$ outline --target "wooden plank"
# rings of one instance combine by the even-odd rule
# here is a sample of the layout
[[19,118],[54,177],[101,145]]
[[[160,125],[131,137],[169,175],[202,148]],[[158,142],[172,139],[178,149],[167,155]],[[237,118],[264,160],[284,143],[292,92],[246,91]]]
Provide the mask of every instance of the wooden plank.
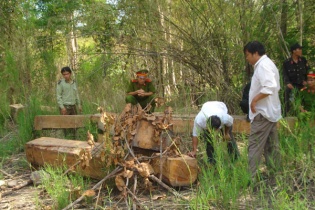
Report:
[[[91,151],[91,147],[88,143],[83,141],[67,140],[55,138],[46,137],[42,137],[26,143],[25,148],[27,161],[36,166],[43,166],[47,164],[49,165],[63,167],[69,167],[76,163],[80,159],[79,155],[82,149],[87,151]],[[97,179],[102,179],[106,174],[105,170],[104,170],[106,163],[101,161],[101,158],[97,155],[89,162],[89,166],[83,169],[78,165],[74,170],[78,173],[83,176],[91,177]],[[100,145],[97,142],[95,145],[96,146]]]
[[39,116],[35,116],[34,123],[34,130],[51,129],[72,128],[78,128],[83,127],[90,121],[91,115],[37,115]]
[[[34,124],[34,130],[50,129],[71,128],[76,128],[83,127],[90,121],[95,123],[99,122],[101,115],[99,114],[95,114],[91,115],[39,115],[35,117]],[[172,120],[174,133],[191,133],[193,128],[194,120],[196,115],[192,114],[187,115],[183,115],[181,118],[180,115],[174,115]],[[233,133],[239,133],[250,134],[250,123],[246,119],[246,115],[231,115],[234,119],[233,129]],[[283,119],[288,125],[291,130],[294,130],[294,125],[297,119],[296,117],[287,117]],[[163,113],[153,113],[157,116],[163,116]],[[281,124],[282,123],[278,122],[278,128],[281,128]],[[109,113],[115,116],[119,116],[114,113]]]
[[183,155],[179,157],[163,157],[161,160],[159,157],[155,158],[152,160],[151,164],[157,177],[161,174],[160,170],[160,166],[162,163],[162,177],[163,181],[169,184],[174,187],[181,186],[189,186],[196,181],[198,174],[198,170],[197,159],[193,158],[190,157],[186,155]]

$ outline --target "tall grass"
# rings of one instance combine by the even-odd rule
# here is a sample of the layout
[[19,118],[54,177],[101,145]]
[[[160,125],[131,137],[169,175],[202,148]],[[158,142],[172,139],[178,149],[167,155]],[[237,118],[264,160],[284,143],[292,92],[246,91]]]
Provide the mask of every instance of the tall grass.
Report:
[[42,185],[49,195],[53,202],[53,209],[62,209],[68,205],[71,202],[78,198],[81,194],[87,187],[89,183],[89,180],[84,180],[82,176],[76,175],[77,174],[67,176],[63,175],[64,168],[60,167],[53,167],[47,164],[44,169],[50,176],[43,176]]
[[[215,152],[217,160],[216,166],[208,164],[203,156],[199,161],[201,168],[201,172],[199,175],[199,182],[195,198],[191,201],[190,205],[192,209],[287,209],[308,209],[314,205],[313,195],[315,184],[315,173],[313,169],[315,166],[314,149],[315,133],[315,128],[308,123],[297,121],[294,129],[289,131],[282,126],[279,130],[281,159],[281,164],[276,173],[270,173],[265,166],[263,161],[258,171],[257,178],[257,182],[249,186],[247,181],[251,179],[248,171],[247,154],[247,144],[241,151],[241,158],[233,163],[229,162],[226,146],[225,142],[214,141]],[[243,135],[238,138],[239,142],[247,142],[247,137]],[[206,147],[201,143],[199,148],[202,150]]]

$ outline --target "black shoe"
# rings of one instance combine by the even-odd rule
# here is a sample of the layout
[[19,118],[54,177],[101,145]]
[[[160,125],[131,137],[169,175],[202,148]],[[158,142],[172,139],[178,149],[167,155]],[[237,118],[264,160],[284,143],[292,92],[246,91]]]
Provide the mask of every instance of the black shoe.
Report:
[[249,122],[250,122],[249,115],[247,113],[246,117],[246,121]]

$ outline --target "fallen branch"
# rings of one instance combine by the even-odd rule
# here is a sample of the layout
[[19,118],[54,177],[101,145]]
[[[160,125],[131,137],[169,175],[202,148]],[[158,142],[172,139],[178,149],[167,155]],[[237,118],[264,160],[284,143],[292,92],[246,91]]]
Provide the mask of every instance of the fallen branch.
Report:
[[33,183],[34,182],[30,179],[22,183],[21,184],[14,187],[9,191],[4,192],[0,194],[0,198],[1,198],[3,197],[11,194],[15,191],[20,189]]
[[[100,187],[103,183],[105,181],[110,178],[111,178],[121,171],[123,169],[120,167],[116,167],[115,169],[101,180],[92,188],[94,190]],[[80,196],[77,200],[76,200],[64,208],[62,209],[65,210],[72,208],[75,204],[76,204],[80,202],[84,199],[85,195]]]
[[189,200],[187,199],[181,195],[172,188],[171,188],[163,182],[160,179],[153,175],[150,175],[149,178],[156,182],[166,189],[174,195],[184,200]]
[[1,169],[0,168],[0,172],[7,176],[11,178],[13,178],[13,175],[10,174]]

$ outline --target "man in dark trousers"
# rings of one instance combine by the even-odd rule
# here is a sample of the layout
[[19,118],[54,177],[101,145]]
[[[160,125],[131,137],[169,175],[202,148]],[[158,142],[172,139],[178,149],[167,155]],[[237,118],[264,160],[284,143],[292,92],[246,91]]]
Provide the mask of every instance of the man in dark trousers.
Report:
[[206,143],[206,151],[208,158],[209,163],[216,164],[216,159],[215,154],[212,134],[215,132],[221,132],[223,139],[227,141],[227,148],[232,160],[236,160],[239,156],[239,151],[235,140],[232,133],[233,117],[228,114],[228,110],[226,106],[223,102],[217,101],[209,101],[204,103],[200,111],[195,118],[192,136],[192,151],[187,154],[192,157],[196,157],[198,142],[199,138]]
[[284,116],[286,116],[290,110],[290,105],[291,101],[289,100],[294,100],[294,90],[298,91],[302,88],[303,88],[306,83],[307,77],[307,73],[309,69],[309,66],[306,59],[302,56],[302,47],[300,44],[296,43],[297,44],[292,45],[290,49],[291,51],[291,57],[284,61],[283,66],[283,76],[285,87],[285,96],[284,94],[285,105]]
[[246,120],[249,121],[250,121],[249,118],[249,100],[248,102],[249,96],[249,92],[251,84],[251,82],[247,83],[243,90],[242,100],[240,102],[240,104],[239,104],[244,114],[246,114]]

